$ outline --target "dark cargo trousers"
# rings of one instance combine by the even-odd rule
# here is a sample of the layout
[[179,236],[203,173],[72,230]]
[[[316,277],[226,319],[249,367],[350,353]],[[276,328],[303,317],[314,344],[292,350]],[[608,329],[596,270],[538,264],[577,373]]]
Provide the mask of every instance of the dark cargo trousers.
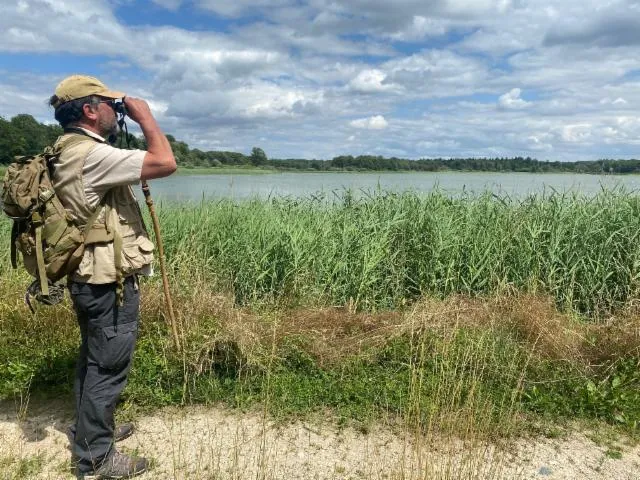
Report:
[[137,336],[139,309],[139,292],[135,275],[125,278],[123,306],[116,306],[116,283],[102,285],[74,282],[70,282],[69,288],[81,333],[82,342],[77,363],[75,384],[76,410],[76,427],[75,442],[72,448],[78,472],[89,472],[97,468],[112,448],[115,423],[114,412],[117,401],[126,384]]

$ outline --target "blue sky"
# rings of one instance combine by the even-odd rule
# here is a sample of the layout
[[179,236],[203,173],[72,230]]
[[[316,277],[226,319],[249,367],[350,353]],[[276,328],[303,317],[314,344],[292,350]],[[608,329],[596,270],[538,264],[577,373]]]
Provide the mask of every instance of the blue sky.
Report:
[[56,84],[68,74],[83,73],[98,76],[110,87],[147,100],[164,131],[202,150],[230,150],[248,153],[257,145],[273,158],[329,158],[344,154],[371,154],[409,158],[525,155],[548,160],[581,160],[640,157],[640,1],[458,0],[207,0],[3,0],[0,10],[0,114],[5,119],[26,112],[43,122],[53,122],[53,112],[45,105]]

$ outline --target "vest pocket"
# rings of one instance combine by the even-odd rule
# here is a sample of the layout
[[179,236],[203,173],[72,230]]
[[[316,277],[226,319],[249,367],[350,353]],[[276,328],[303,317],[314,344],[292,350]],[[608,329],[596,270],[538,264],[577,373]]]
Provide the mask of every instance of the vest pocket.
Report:
[[80,262],[76,271],[76,275],[83,277],[89,277],[93,275],[94,271],[94,248],[85,249],[83,256]]
[[152,242],[143,236],[139,236],[130,242],[125,241],[123,247],[123,268],[126,273],[130,273],[138,270],[147,265],[151,264],[153,260],[153,254],[154,246]]

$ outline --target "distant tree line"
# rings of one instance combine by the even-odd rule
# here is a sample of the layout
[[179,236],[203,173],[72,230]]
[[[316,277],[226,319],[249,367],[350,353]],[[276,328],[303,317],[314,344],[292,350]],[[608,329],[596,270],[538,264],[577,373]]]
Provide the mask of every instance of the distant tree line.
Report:
[[268,163],[281,169],[338,170],[429,171],[446,171],[450,170],[463,171],[508,172],[528,172],[532,173],[551,172],[593,173],[598,174],[606,173],[615,174],[640,173],[640,159],[624,160],[605,159],[594,161],[563,162],[557,161],[541,161],[530,157],[460,158],[437,158],[410,160],[393,157],[389,158],[380,156],[363,155],[355,156],[348,155],[335,157],[330,160],[309,160],[291,159],[281,160],[273,159]]
[[11,162],[15,156],[31,154],[42,151],[45,146],[52,143],[62,133],[62,129],[57,125],[45,125],[38,122],[30,115],[24,114],[15,115],[9,122],[0,116],[0,164],[7,164]]
[[[593,161],[564,162],[554,161],[542,161],[528,157],[497,158],[436,158],[413,160],[398,158],[367,155],[341,155],[328,160],[306,159],[269,159],[262,148],[253,147],[250,155],[228,151],[205,151],[190,148],[185,142],[177,140],[173,135],[167,135],[177,161],[180,166],[188,168],[205,167],[240,166],[247,165],[285,170],[330,171],[445,171],[449,170],[501,172],[557,172],[625,174],[640,173],[640,159],[625,160],[605,159]],[[15,156],[40,153],[46,145],[52,144],[63,131],[58,125],[48,125],[40,123],[29,114],[19,114],[8,120],[0,117],[0,164],[9,164]],[[146,149],[146,143],[143,137],[139,137],[129,134],[129,147]],[[117,143],[126,147],[126,140],[121,132]]]

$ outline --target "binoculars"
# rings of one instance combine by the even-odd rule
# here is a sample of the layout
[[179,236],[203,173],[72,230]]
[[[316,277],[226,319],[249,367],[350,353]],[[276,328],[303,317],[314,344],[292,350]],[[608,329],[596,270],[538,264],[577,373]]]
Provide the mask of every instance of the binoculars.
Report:
[[119,100],[121,101],[114,101],[111,105],[116,114],[119,114],[125,116],[127,115],[127,111],[125,106],[124,99]]

